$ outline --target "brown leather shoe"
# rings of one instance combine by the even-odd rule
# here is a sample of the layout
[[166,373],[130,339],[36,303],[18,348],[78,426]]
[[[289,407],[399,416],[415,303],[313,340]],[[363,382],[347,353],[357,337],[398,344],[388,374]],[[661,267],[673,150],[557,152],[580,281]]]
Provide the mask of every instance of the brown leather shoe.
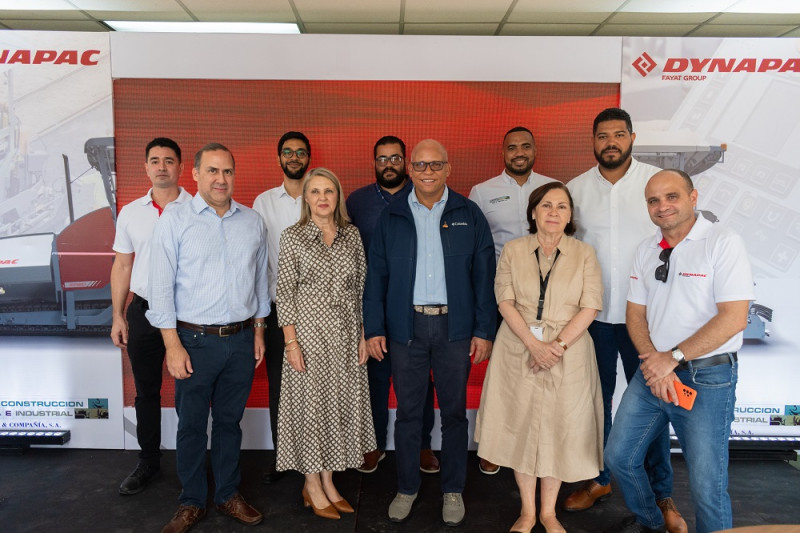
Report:
[[364,473],[372,473],[376,471],[378,466],[378,463],[386,457],[386,455],[384,451],[376,449],[370,452],[364,453],[364,461],[361,466],[357,468],[357,471]]
[[610,483],[605,486],[601,485],[594,480],[590,480],[578,489],[573,492],[564,502],[563,506],[564,510],[572,512],[585,510],[591,508],[597,500],[602,501],[610,497],[612,491]]
[[344,498],[336,502],[331,502],[331,505],[340,513],[354,513],[354,509]]
[[315,515],[328,519],[333,519],[337,520],[341,518],[340,514],[337,511],[333,504],[329,504],[326,508],[317,508],[314,504],[305,486],[301,491],[305,507],[310,507]]
[[662,513],[664,518],[666,528],[669,533],[688,533],[688,528],[686,523],[676,506],[672,498],[665,498],[656,502]]
[[162,528],[161,533],[185,533],[206,515],[206,509],[194,506],[180,505],[177,510],[172,519]]
[[216,506],[218,511],[233,518],[244,525],[255,525],[260,523],[263,519],[263,514],[247,503],[239,493],[237,493],[227,501],[220,505]]
[[439,460],[431,449],[425,449],[420,451],[420,469],[423,473],[432,474],[440,473],[440,467]]
[[487,475],[493,475],[499,472],[500,468],[499,466],[484,459],[480,457],[479,468],[480,472]]

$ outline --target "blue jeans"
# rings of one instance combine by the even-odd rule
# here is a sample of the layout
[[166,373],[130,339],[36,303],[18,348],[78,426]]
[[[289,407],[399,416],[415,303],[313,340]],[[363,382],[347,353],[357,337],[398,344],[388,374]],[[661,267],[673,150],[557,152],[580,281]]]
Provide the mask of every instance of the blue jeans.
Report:
[[[625,324],[615,324],[595,321],[589,326],[588,331],[594,342],[603,400],[604,412],[604,432],[603,443],[605,448],[612,425],[612,406],[617,378],[617,353],[621,358],[627,382],[630,383],[639,366],[638,352],[630,339]],[[666,427],[660,436],[653,440],[647,454],[646,467],[650,480],[650,485],[658,501],[672,495],[673,473],[670,461],[670,440],[668,427]],[[610,470],[605,464],[595,481],[604,487],[610,483]]]
[[428,316],[414,312],[414,339],[408,344],[390,342],[392,371],[397,401],[397,409],[395,425],[395,443],[398,480],[398,492],[405,494],[416,494],[420,486],[419,453],[422,439],[423,413],[429,387],[430,373],[432,369],[439,403],[442,431],[441,462],[441,489],[443,493],[462,493],[465,485],[468,444],[468,421],[466,417],[466,392],[471,363],[469,355],[470,340],[448,341],[448,315]]
[[177,474],[182,485],[180,504],[206,508],[208,488],[205,464],[208,439],[207,432],[209,405],[212,413],[211,462],[216,488],[213,502],[223,504],[237,492],[240,479],[239,460],[242,436],[240,424],[251,388],[254,374],[254,334],[251,327],[235,335],[220,337],[178,328],[178,335],[191,360],[193,372],[189,378],[175,381],[176,410],[179,418],[176,445]]
[[[390,351],[386,352],[382,361],[370,358],[367,364],[372,415],[378,450],[385,450],[387,446],[387,431],[389,416],[388,402],[391,384],[392,371]],[[433,381],[429,379],[428,391],[423,410],[423,421],[421,443],[421,449],[431,449],[431,433],[434,423],[434,388]]]
[[605,459],[622,490],[626,505],[636,516],[637,522],[653,529],[663,525],[663,516],[658,508],[643,465],[648,446],[671,423],[681,444],[689,475],[691,493],[696,510],[697,532],[704,533],[732,528],[732,516],[730,499],[727,491],[728,441],[734,414],[735,394],[738,372],[737,363],[726,364],[697,369],[689,361],[688,368],[677,372],[680,381],[698,391],[692,411],[658,400],[646,385],[641,370],[637,372],[623,395],[605,452]]

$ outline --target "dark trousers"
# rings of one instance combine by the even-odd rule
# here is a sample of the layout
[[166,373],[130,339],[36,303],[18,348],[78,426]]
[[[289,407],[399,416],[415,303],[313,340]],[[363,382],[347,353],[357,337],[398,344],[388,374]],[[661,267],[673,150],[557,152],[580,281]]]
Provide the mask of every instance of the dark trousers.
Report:
[[278,432],[278,413],[280,397],[282,368],[284,356],[284,335],[282,329],[278,325],[276,306],[273,301],[270,313],[266,319],[266,339],[265,368],[267,375],[269,391],[268,395],[270,420],[270,426],[272,435],[273,449],[277,450]]
[[131,364],[136,392],[135,403],[137,440],[140,447],[139,459],[153,466],[160,466],[161,422],[161,402],[162,372],[165,353],[165,348],[160,330],[151,326],[145,315],[149,305],[146,300],[134,294],[126,313],[129,328],[127,352]]
[[221,337],[178,328],[178,334],[182,344],[189,354],[194,371],[189,378],[175,381],[176,409],[179,418],[176,446],[177,473],[182,485],[180,504],[206,508],[208,485],[205,464],[207,445],[207,427],[210,404],[212,419],[211,450],[211,464],[216,486],[214,500],[215,504],[222,504],[236,494],[240,479],[239,460],[242,436],[240,424],[251,388],[254,374],[254,333],[250,327],[234,335]]
[[[625,324],[613,324],[595,321],[587,328],[594,342],[604,406],[604,438],[603,443],[605,448],[612,426],[612,402],[615,390],[617,377],[617,356],[618,352],[622,361],[627,383],[631,382],[639,366],[638,352],[630,338]],[[645,463],[651,486],[658,500],[672,496],[673,473],[670,461],[670,447],[669,428],[665,427],[649,446]],[[611,472],[606,464],[595,481],[602,485],[609,485]]]
[[448,315],[428,316],[414,312],[414,339],[408,344],[390,342],[392,371],[396,396],[398,401],[395,429],[395,443],[398,478],[398,492],[405,494],[415,494],[420,487],[419,452],[422,438],[423,412],[429,386],[429,377],[432,369],[439,403],[442,431],[441,464],[441,489],[443,493],[462,493],[465,485],[468,442],[468,422],[466,416],[466,387],[471,365],[469,351],[471,339],[448,341]]
[[[388,400],[390,392],[392,372],[391,359],[391,351],[386,352],[382,361],[370,358],[367,364],[372,414],[378,450],[385,450],[387,442],[387,430],[389,418]],[[434,423],[434,387],[433,380],[429,379],[428,389],[423,410],[423,414],[421,442],[421,449],[431,449],[431,433]]]

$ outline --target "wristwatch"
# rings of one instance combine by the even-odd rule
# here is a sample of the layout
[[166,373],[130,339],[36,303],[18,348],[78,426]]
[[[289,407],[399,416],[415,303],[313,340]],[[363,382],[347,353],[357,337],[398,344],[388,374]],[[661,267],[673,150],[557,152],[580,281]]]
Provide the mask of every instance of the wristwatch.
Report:
[[673,359],[677,362],[679,366],[686,366],[686,359],[684,354],[677,345],[671,351]]

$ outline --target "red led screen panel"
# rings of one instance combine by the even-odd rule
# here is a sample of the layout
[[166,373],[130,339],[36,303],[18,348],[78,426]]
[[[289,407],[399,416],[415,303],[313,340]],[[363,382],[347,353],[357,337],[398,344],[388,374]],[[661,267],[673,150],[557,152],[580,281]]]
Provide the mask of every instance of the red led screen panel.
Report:
[[[311,142],[311,166],[325,166],[337,174],[347,193],[374,180],[373,145],[382,135],[396,135],[405,141],[409,150],[420,140],[434,137],[446,147],[452,170],[447,184],[466,196],[473,185],[499,174],[503,170],[502,137],[511,127],[524,126],[534,131],[536,148],[534,171],[566,182],[595,164],[591,142],[591,124],[598,111],[619,104],[619,85],[583,83],[376,81],[292,81],[119,79],[114,81],[114,108],[118,201],[120,207],[145,193],[149,185],[144,169],[144,147],[156,136],[172,137],[182,147],[185,166],[180,182],[191,194],[197,190],[191,176],[193,153],[208,142],[220,142],[230,148],[236,159],[235,200],[249,206],[258,194],[281,183],[282,176],[277,157],[277,141],[284,132],[294,130],[305,133]],[[477,408],[486,364],[474,366],[469,380],[468,408]],[[259,367],[248,407],[266,407],[268,398],[265,372]],[[135,395],[129,365],[125,357],[125,406],[131,406]],[[163,406],[172,406],[174,398],[172,379],[166,379],[162,396]]]

